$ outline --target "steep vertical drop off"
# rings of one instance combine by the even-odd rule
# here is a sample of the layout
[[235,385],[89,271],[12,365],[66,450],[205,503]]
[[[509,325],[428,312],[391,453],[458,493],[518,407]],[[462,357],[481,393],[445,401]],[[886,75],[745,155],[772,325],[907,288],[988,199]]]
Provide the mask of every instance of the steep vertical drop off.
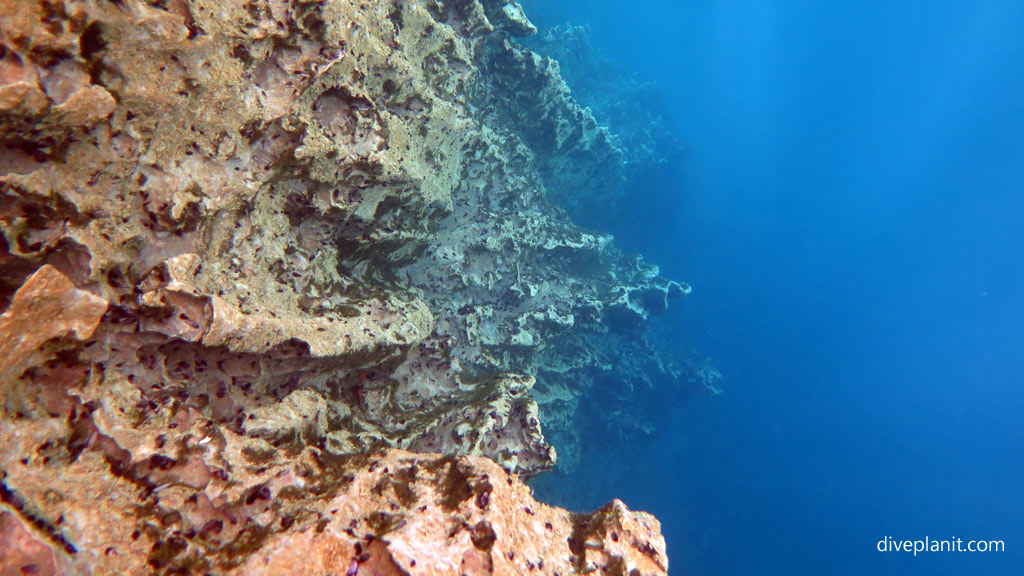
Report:
[[615,249],[609,236],[581,229],[548,197],[568,197],[555,175],[570,171],[612,193],[625,167],[622,142],[573,99],[554,62],[513,39],[536,31],[516,4],[490,0],[368,2],[31,2],[0,2],[0,367],[3,561],[8,568],[60,572],[261,573],[377,570],[383,573],[577,572],[605,566],[623,573],[664,574],[668,565],[656,519],[615,503],[587,517],[536,504],[510,474],[529,478],[554,466],[557,448],[568,471],[580,460],[577,419],[584,415],[643,429],[637,399],[707,386],[693,369],[665,365],[642,337],[648,318],[688,292],[688,286],[660,277],[656,268]]

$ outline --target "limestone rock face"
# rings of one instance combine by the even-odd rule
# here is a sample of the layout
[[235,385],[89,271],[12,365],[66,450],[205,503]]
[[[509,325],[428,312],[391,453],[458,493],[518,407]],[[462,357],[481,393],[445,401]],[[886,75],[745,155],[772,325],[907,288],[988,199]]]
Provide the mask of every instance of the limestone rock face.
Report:
[[647,514],[631,512],[618,500],[591,515],[577,515],[533,501],[529,489],[488,458],[395,450],[339,457],[312,445],[282,451],[260,438],[234,433],[178,402],[148,404],[137,388],[123,380],[104,380],[66,389],[64,396],[51,389],[39,391],[47,404],[48,416],[0,422],[1,462],[4,471],[0,526],[0,565],[12,573],[76,574],[209,573],[232,574],[565,574],[603,570],[611,574],[665,574],[667,559],[657,520]]
[[643,512],[631,512],[619,500],[590,515],[577,515],[533,501],[526,487],[507,478],[504,472],[487,459],[428,456],[393,451],[360,470],[346,487],[325,503],[326,512],[320,530],[286,532],[270,540],[235,571],[240,574],[323,573],[344,569],[361,574],[437,574],[464,575],[509,574],[563,574],[594,572],[625,575],[662,573],[667,569],[664,545],[657,520]]
[[[596,180],[614,176],[623,156],[617,139],[572,98],[553,60],[536,55],[511,38],[536,32],[517,3],[497,0],[279,1],[202,0],[79,2],[0,0],[0,423],[2,567],[34,566],[38,573],[273,572],[303,560],[332,573],[357,573],[369,561],[382,573],[460,573],[440,560],[456,553],[473,571],[522,572],[543,559],[547,573],[607,567],[611,573],[664,573],[666,563],[656,521],[616,504],[592,517],[576,517],[538,505],[508,473],[528,478],[554,466],[557,454],[541,430],[550,423],[578,462],[571,432],[576,401],[592,391],[595,373],[610,373],[609,350],[627,350],[651,357],[639,334],[649,318],[690,288],[660,277],[655,267],[617,252],[609,237],[577,228],[555,203],[557,182],[546,181],[539,168],[571,160]],[[460,496],[490,482],[490,497],[495,504],[469,505]],[[653,358],[641,369],[672,375]]]

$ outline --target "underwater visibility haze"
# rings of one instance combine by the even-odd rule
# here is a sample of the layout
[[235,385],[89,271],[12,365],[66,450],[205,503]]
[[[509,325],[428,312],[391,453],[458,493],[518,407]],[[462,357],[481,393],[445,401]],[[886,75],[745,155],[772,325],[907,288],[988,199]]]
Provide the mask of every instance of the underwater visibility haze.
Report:
[[[711,575],[1024,575],[1024,298],[1024,4],[1017,0],[860,1],[738,0],[172,0],[0,0],[0,574],[443,575]],[[941,551],[952,543],[985,551]]]
[[[687,151],[682,159],[652,175],[632,179],[628,202],[610,222],[594,216],[623,245],[659,265],[664,275],[691,283],[694,293],[658,321],[679,325],[659,346],[698,349],[722,374],[723,395],[693,400],[676,409],[635,461],[591,461],[590,468],[628,466],[628,472],[597,497],[616,496],[661,518],[674,574],[1019,574],[1024,568],[1024,386],[1024,4],[1007,0],[850,2],[695,0],[634,2],[564,1],[523,3],[541,30],[567,22],[588,26],[592,45],[618,64],[616,73],[658,84],[657,107]],[[1003,552],[878,552],[880,539],[921,540],[1002,540]],[[593,507],[569,490],[539,485],[541,497],[580,508]]]

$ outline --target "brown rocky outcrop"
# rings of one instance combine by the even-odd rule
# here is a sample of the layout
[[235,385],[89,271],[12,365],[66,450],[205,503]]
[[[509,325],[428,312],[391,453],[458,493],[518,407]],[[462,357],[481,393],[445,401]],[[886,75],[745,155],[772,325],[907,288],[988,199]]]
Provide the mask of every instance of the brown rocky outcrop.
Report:
[[617,252],[608,236],[580,229],[550,200],[537,158],[571,157],[585,175],[617,177],[618,140],[571,97],[554,64],[513,40],[536,31],[517,3],[494,0],[297,1],[185,0],[58,1],[0,0],[0,528],[2,573],[290,573],[462,573],[563,573],[605,568],[611,573],[663,574],[667,563],[656,520],[616,504],[586,517],[538,505],[519,481],[552,468],[557,454],[542,432],[546,424],[562,430],[566,453],[576,455],[571,434],[575,401],[592,387],[591,371],[608,372],[610,349],[637,351],[643,367],[685,387],[687,376],[664,366],[635,333],[689,287],[660,277],[655,267]]

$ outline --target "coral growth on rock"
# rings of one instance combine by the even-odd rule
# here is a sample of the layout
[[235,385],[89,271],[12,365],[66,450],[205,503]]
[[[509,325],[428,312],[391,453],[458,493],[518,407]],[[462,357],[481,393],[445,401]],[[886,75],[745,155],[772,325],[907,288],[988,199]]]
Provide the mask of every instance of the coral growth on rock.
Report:
[[613,176],[624,155],[615,137],[573,99],[555,64],[512,39],[537,31],[516,3],[497,0],[281,1],[201,0],[82,2],[0,0],[0,422],[2,567],[34,566],[38,573],[227,573],[362,573],[361,565],[387,573],[563,573],[604,569],[613,574],[663,574],[668,567],[656,520],[616,503],[590,516],[575,516],[535,503],[519,481],[551,468],[557,458],[541,427],[560,431],[562,453],[578,459],[571,434],[575,405],[593,389],[595,372],[667,373],[638,336],[647,320],[690,289],[612,247],[610,237],[579,229],[550,199],[562,189],[544,176],[553,161],[570,162],[595,182]]

